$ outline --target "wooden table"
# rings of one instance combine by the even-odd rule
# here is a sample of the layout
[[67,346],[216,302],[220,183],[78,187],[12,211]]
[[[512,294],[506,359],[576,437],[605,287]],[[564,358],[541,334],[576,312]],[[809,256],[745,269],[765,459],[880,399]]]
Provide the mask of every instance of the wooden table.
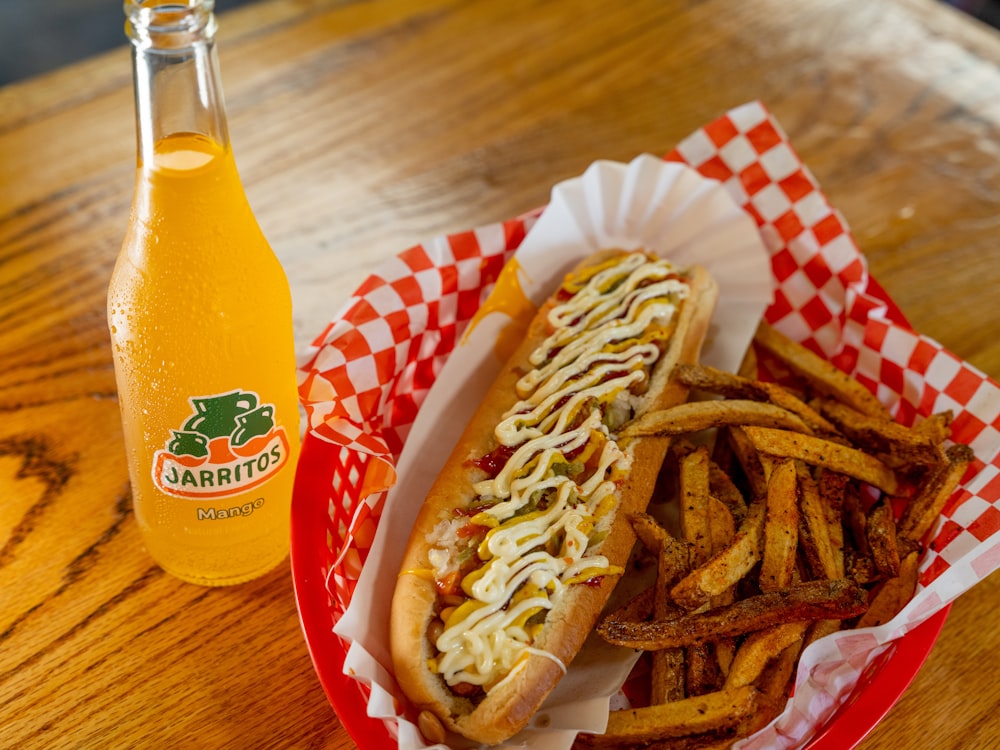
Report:
[[[735,105],[758,98],[775,114],[833,202],[848,219],[876,277],[917,327],[993,377],[1000,373],[1000,312],[994,290],[1000,280],[1000,35],[930,0],[708,1],[446,0],[271,0],[221,16],[220,53],[234,146],[251,201],[292,281],[299,348],[318,332],[339,304],[382,259],[426,238],[503,219],[545,203],[552,183],[578,174],[597,157],[627,160],[642,152],[665,153],[681,138]],[[0,91],[0,745],[12,748],[340,748],[353,746],[318,686],[300,629],[287,564],[251,584],[216,590],[182,584],[160,572],[143,551],[132,515],[104,309],[105,288],[123,232],[133,184],[134,132],[129,56],[120,50]],[[929,660],[901,701],[861,746],[865,748],[983,748],[997,743],[1000,576],[995,575],[958,601]]]

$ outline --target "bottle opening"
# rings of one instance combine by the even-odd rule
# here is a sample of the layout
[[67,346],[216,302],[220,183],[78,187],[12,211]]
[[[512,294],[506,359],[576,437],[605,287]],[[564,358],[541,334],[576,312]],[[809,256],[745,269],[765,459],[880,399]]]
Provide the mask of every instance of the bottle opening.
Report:
[[213,12],[215,0],[125,0],[123,6],[127,19],[125,27],[127,37],[137,46],[170,49],[176,49],[189,46],[199,41],[207,41],[213,38],[217,26]]

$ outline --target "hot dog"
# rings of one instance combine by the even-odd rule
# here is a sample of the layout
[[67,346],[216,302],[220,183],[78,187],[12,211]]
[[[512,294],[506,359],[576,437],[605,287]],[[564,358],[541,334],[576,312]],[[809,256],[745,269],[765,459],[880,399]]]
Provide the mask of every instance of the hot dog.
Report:
[[615,250],[596,253],[571,272],[535,316],[518,348],[486,394],[426,497],[410,536],[392,601],[390,643],[396,681],[417,710],[433,712],[447,729],[488,745],[502,742],[522,729],[557,683],[591,631],[625,565],[636,538],[626,517],[647,505],[667,447],[663,439],[618,437],[623,427],[639,415],[685,401],[688,387],[669,379],[674,364],[697,362],[717,296],[716,284],[703,268],[680,269],[650,253]]

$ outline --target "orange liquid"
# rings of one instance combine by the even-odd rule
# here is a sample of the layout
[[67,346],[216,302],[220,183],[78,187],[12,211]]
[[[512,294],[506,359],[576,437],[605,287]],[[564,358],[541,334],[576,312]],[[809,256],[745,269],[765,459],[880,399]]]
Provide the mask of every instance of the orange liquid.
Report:
[[283,560],[288,550],[290,497],[299,445],[299,421],[290,293],[284,272],[259,228],[243,192],[231,152],[200,135],[173,135],[156,144],[153,165],[140,166],[129,228],[112,277],[108,298],[108,315],[136,519],[150,554],[164,569],[182,579],[206,585],[232,584],[259,576]]

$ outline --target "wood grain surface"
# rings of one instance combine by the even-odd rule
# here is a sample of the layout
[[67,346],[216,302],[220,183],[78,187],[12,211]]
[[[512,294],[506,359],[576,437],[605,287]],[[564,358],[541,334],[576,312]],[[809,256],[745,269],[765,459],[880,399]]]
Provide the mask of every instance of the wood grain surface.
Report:
[[[758,98],[775,114],[830,199],[847,219],[876,276],[916,328],[995,378],[1000,372],[1000,249],[1000,35],[931,0],[744,0],[584,0],[378,0],[270,0],[220,16],[220,56],[234,147],[251,202],[293,284],[297,346],[302,350],[362,279],[385,258],[424,239],[508,218],[545,203],[552,183],[581,173],[594,159],[665,153],[680,139],[737,104]],[[45,76],[0,89],[0,748],[353,748],[320,689],[300,631],[287,563],[256,582],[216,591],[183,584],[163,574],[143,552],[131,508],[104,308],[105,289],[123,233],[132,191],[135,141],[129,53],[123,48]],[[995,715],[1000,705],[1000,629],[994,626],[1000,579],[996,574],[957,601],[930,658],[900,702],[862,744],[862,748],[988,748],[1000,742]]]

